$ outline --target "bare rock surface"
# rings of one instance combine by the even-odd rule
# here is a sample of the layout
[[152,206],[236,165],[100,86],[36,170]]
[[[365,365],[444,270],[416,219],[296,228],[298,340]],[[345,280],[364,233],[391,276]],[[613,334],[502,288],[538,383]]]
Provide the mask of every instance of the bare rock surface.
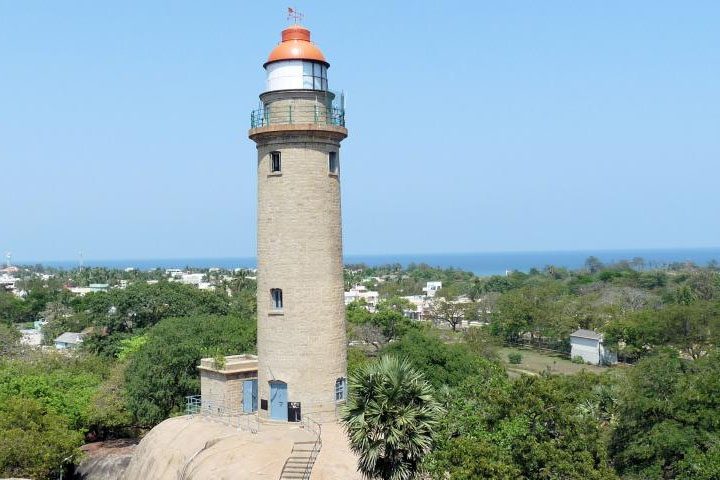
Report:
[[123,477],[132,457],[138,441],[133,439],[120,439],[101,442],[97,442],[84,445],[81,449],[85,452],[86,456],[79,465],[76,472],[82,480],[121,480]]
[[[206,417],[196,416],[185,416],[168,419],[157,426],[146,435],[137,447],[123,478],[127,480],[151,479],[158,480],[204,480],[269,479],[276,480],[279,476],[295,442],[306,442],[314,440],[313,435],[298,424],[278,423],[261,424],[257,434],[242,431]],[[337,424],[325,424],[323,428],[323,445],[314,467],[312,475],[313,480],[358,480],[362,477],[355,471],[356,459],[350,451],[343,433]]]

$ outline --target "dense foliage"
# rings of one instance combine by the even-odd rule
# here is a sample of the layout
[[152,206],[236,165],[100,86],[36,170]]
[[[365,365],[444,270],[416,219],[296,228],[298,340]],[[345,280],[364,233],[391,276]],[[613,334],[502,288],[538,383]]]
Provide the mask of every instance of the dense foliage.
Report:
[[[448,412],[437,421],[431,453],[425,455],[422,467],[436,479],[690,479],[720,479],[720,353],[720,272],[716,263],[703,268],[685,263],[652,268],[639,259],[607,265],[592,257],[577,272],[554,267],[482,278],[456,269],[438,269],[424,265],[372,267],[355,266],[345,271],[348,286],[360,283],[381,293],[381,303],[371,312],[359,303],[348,306],[348,371],[353,377],[374,368],[375,357],[407,359],[408,365],[425,379]],[[28,294],[22,299],[0,290],[0,476],[56,477],[64,466],[76,461],[82,441],[135,434],[183,410],[185,396],[199,393],[197,363],[201,357],[255,351],[255,280],[242,272],[205,272],[218,285],[214,292],[167,280],[164,272],[127,272],[105,269],[85,269],[71,272],[51,271],[53,278],[26,275],[18,285]],[[509,376],[502,364],[508,361],[507,351],[497,355],[499,346],[509,343],[530,344],[569,353],[568,334],[579,327],[603,332],[607,344],[618,349],[622,360],[631,363],[600,374]],[[20,346],[17,327],[44,318],[46,344],[65,331],[88,331],[82,350],[69,355],[46,354]],[[436,325],[408,321],[402,314],[412,307],[402,295],[420,295],[426,281],[443,281],[438,297],[447,300],[447,310],[436,307],[427,313]],[[71,295],[64,286],[106,283],[119,287],[121,279],[131,281],[126,287],[79,297]],[[462,331],[460,320],[476,320],[486,325]]]
[[464,344],[449,344],[443,341],[438,333],[432,330],[411,330],[399,340],[389,345],[383,353],[402,358],[407,358],[413,366],[424,373],[424,378],[437,388],[446,387],[454,387],[461,384],[469,377],[478,375],[485,376],[491,376],[501,374],[502,368],[497,364],[476,355]]
[[34,353],[25,358],[15,358],[0,360],[0,476],[29,476],[33,478],[43,478],[61,471],[63,460],[78,456],[78,447],[83,444],[84,434],[90,427],[92,397],[110,371],[108,361],[90,356],[68,357],[58,354]]
[[433,388],[408,361],[387,355],[377,361],[365,365],[354,372],[349,378],[350,397],[340,417],[349,435],[351,448],[359,457],[359,469],[366,477],[387,480],[410,480],[416,477],[424,456],[431,450],[433,434],[443,410],[434,397]]
[[661,478],[719,478],[720,466],[718,450],[720,443],[720,352],[715,352],[697,360],[682,359],[674,352],[663,353],[643,360],[629,373],[618,398],[617,425],[613,431],[610,451],[619,472],[627,479]]
[[165,319],[148,332],[147,339],[132,357],[125,374],[129,409],[141,425],[151,426],[184,409],[185,396],[199,393],[199,378],[197,368],[200,358],[211,356],[255,352],[256,332],[255,320],[228,316],[200,316],[198,317],[182,317]]
[[78,448],[83,442],[83,433],[72,428],[68,419],[56,412],[50,407],[30,398],[20,396],[10,398],[0,404],[0,475],[4,477],[20,477],[43,478],[56,475],[67,462],[68,458],[79,454]]
[[431,380],[448,412],[441,419],[433,451],[425,460],[425,466],[434,479],[515,479],[542,480],[559,478],[576,479],[716,479],[720,465],[718,454],[720,419],[720,353],[713,348],[698,359],[682,358],[674,351],[657,351],[631,368],[623,368],[602,374],[581,373],[569,376],[551,375],[508,377],[499,365],[477,355],[471,346],[477,339],[470,333],[466,342],[449,344],[433,331],[414,330],[386,348],[382,353],[407,356],[415,367]]

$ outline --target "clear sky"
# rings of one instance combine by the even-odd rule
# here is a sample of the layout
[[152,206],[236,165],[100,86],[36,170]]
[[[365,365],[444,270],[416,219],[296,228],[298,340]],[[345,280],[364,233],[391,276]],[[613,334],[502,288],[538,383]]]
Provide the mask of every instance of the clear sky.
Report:
[[[304,2],[295,4],[330,63],[330,88],[346,91],[349,135],[341,151],[345,251],[351,254],[720,246],[720,1],[543,1],[458,2]],[[0,251],[13,251],[16,259],[73,259],[81,249],[89,259],[251,256],[255,250],[256,164],[254,143],[246,138],[250,114],[264,85],[263,61],[281,36],[287,1],[66,1],[0,0],[0,145],[1,187]]]

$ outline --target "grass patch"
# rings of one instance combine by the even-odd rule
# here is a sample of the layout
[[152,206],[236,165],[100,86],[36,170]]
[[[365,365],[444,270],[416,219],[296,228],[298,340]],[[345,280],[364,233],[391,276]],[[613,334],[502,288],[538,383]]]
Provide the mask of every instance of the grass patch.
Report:
[[[510,372],[523,373],[531,372],[537,374],[547,371],[554,374],[560,374],[571,375],[579,372],[583,370],[598,373],[605,371],[609,367],[604,367],[591,365],[577,364],[572,362],[566,357],[558,353],[544,352],[526,348],[504,347],[499,349],[499,355],[506,367]],[[516,355],[521,355],[521,362],[518,364],[511,364],[509,360],[510,356],[517,359]]]

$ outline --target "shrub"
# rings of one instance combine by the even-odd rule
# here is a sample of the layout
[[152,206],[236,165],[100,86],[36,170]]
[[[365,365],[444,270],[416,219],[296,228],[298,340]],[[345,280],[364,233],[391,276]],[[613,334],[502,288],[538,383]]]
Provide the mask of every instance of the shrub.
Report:
[[196,316],[164,319],[147,332],[147,341],[131,356],[126,373],[126,387],[129,409],[141,426],[152,426],[184,408],[185,396],[198,393],[200,384],[197,366],[202,357],[218,357],[229,354],[254,353],[256,340],[256,326],[254,320],[246,320],[230,316]]
[[522,361],[522,354],[521,354],[517,352],[513,352],[508,354],[508,359],[510,364],[512,364],[516,365],[521,363]]
[[446,385],[452,387],[459,385],[467,378],[474,375],[491,376],[503,371],[497,364],[475,354],[464,344],[445,344],[434,331],[411,330],[399,340],[388,345],[383,351],[383,355],[388,354],[394,355],[399,358],[407,358],[415,368],[423,373],[425,378],[436,388]]
[[579,355],[576,355],[572,357],[571,362],[575,364],[585,364],[585,361],[583,357]]
[[70,428],[67,418],[58,414],[40,402],[31,398],[13,397],[0,404],[0,477],[11,477],[56,478],[66,458],[80,454],[78,448],[83,442],[83,434]]

